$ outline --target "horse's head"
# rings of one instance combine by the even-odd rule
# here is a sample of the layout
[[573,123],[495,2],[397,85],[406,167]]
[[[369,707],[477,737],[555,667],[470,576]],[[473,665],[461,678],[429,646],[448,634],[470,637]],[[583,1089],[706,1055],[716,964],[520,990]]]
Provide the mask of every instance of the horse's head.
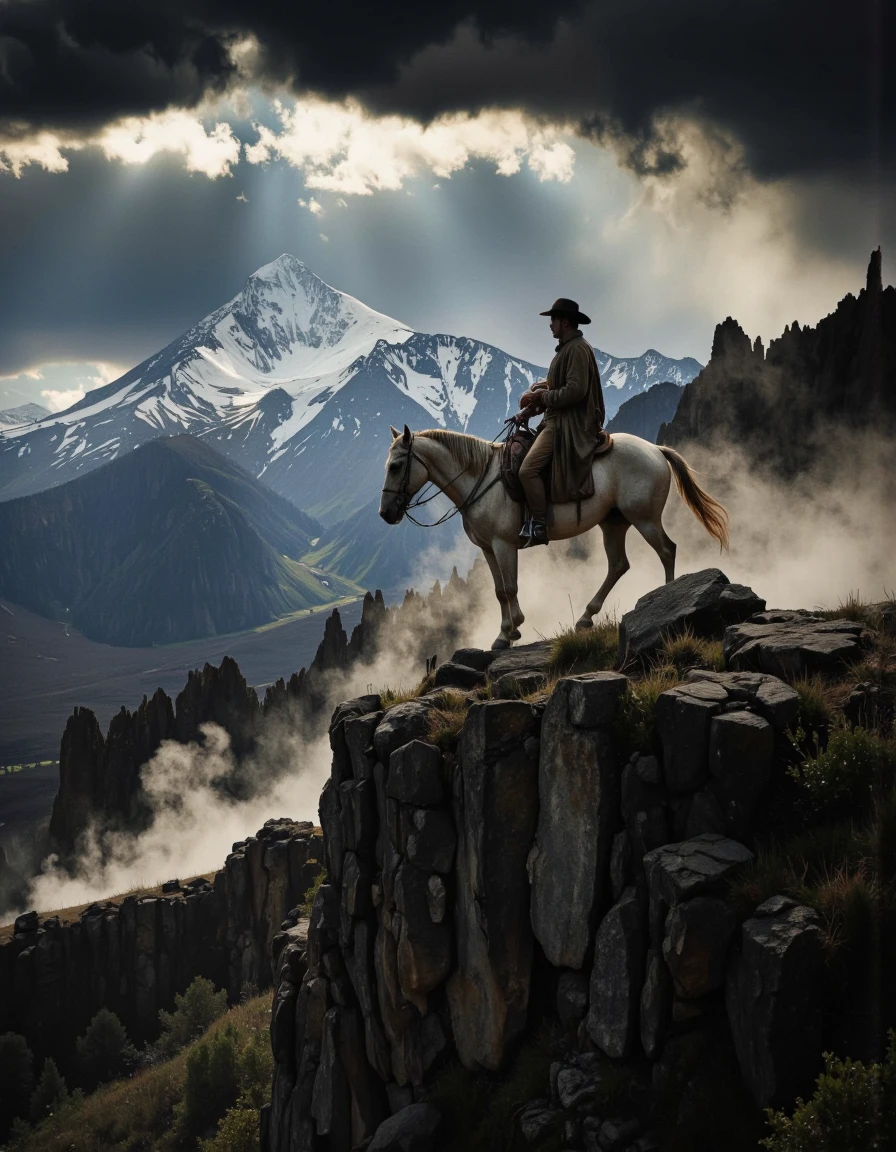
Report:
[[403,433],[397,431],[394,427],[390,427],[393,439],[387,458],[385,482],[382,491],[379,514],[389,525],[400,523],[413,496],[421,489],[428,479],[427,469],[413,447],[414,436],[405,424]]

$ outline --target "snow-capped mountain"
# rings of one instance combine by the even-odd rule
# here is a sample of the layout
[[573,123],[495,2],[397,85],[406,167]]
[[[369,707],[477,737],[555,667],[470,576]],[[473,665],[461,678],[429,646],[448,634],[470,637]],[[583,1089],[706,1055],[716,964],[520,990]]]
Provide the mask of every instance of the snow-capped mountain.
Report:
[[[27,494],[64,482],[159,436],[189,433],[203,438],[306,511],[331,524],[366,504],[380,486],[390,424],[420,428],[436,425],[494,438],[528,385],[546,371],[490,345],[462,337],[418,333],[324,283],[297,258],[285,254],[250,277],[241,293],[165,348],[117,380],[89,393],[75,406],[26,428],[0,433],[0,500]],[[597,350],[610,417],[624,400],[661,379],[690,380],[701,368],[695,360],[671,361],[652,351],[636,359],[617,359]]]
[[645,392],[656,384],[667,381],[683,386],[688,383],[701,371],[703,365],[691,357],[676,360],[666,357],[652,348],[636,358],[618,358],[594,349],[601,377],[608,421],[614,417],[622,404],[634,396]]
[[6,431],[14,428],[18,429],[35,423],[50,416],[50,411],[41,405],[34,403],[27,403],[16,407],[0,410],[0,431]]

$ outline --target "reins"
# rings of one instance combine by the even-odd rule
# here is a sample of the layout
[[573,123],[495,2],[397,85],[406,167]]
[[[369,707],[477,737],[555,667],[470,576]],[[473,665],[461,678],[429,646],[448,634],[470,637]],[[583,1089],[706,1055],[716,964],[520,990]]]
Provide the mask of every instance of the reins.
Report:
[[[425,528],[433,528],[443,524],[459,513],[463,514],[501,480],[500,468],[498,474],[485,487],[481,487],[491,465],[491,460],[476,481],[468,497],[460,504],[456,505],[432,523],[423,523],[410,514],[410,510],[419,508],[432,501],[443,491],[432,481],[426,481],[436,489],[429,495],[424,497],[420,494],[427,488],[425,483],[415,498],[410,495],[409,487],[411,464],[412,459],[416,459],[427,469],[426,463],[414,450],[414,433],[411,433],[411,439],[406,451],[405,470],[401,488],[383,488],[382,492],[398,494],[402,501],[402,514],[415,525]],[[449,487],[470,468],[469,463],[444,486]],[[505,435],[511,434],[509,426],[516,422],[515,417],[510,417],[503,426],[507,431]],[[495,437],[490,445],[496,444],[499,437]]]

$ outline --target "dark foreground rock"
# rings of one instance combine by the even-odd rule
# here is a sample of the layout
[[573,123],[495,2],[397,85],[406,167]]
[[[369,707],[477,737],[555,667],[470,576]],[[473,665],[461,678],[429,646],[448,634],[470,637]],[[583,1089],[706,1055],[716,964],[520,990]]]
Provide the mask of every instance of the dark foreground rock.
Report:
[[727,1012],[742,1075],[760,1108],[791,1101],[797,1093],[807,1094],[820,1064],[822,951],[823,934],[815,911],[780,896],[767,900],[742,927],[740,953],[729,972],[726,987]]
[[368,1147],[367,1152],[429,1152],[434,1146],[436,1134],[441,1122],[441,1115],[437,1107],[429,1102],[408,1105],[380,1125]]
[[766,673],[791,679],[816,673],[834,674],[862,658],[864,624],[847,620],[827,620],[802,612],[780,611],[761,613],[744,623],[733,625],[726,630],[724,638],[724,651],[727,667],[733,671]]
[[645,660],[659,649],[665,636],[680,633],[687,628],[702,637],[721,637],[726,626],[748,619],[765,608],[765,602],[748,587],[731,583],[726,575],[717,569],[707,569],[682,576],[642,596],[620,622],[617,664],[621,668],[630,660]]

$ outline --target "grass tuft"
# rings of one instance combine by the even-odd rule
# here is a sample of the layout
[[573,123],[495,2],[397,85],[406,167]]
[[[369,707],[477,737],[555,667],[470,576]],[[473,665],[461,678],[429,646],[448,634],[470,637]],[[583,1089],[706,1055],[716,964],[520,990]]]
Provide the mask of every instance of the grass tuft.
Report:
[[817,674],[800,677],[791,682],[791,686],[796,691],[799,698],[798,727],[810,736],[817,733],[826,732],[831,723],[833,713],[830,687],[821,675]]
[[462,692],[448,688],[435,697],[435,706],[430,710],[428,720],[428,740],[444,752],[452,750],[456,747],[459,736],[464,724],[469,706],[469,700]]
[[840,600],[836,609],[825,609],[819,608],[815,610],[815,614],[827,620],[842,619],[863,623],[867,623],[872,606],[861,597],[858,591],[850,590],[845,600]]
[[695,668],[717,671],[724,671],[724,659],[722,641],[708,639],[697,636],[688,625],[682,630],[664,637],[660,650],[661,663],[674,666],[681,674]]
[[621,695],[617,709],[615,731],[621,754],[626,759],[636,752],[651,753],[656,738],[655,713],[657,700],[661,693],[680,684],[681,678],[678,670],[673,664],[653,664],[646,674],[638,679],[630,679],[628,689]]
[[556,633],[551,641],[550,671],[556,675],[611,670],[615,667],[618,648],[618,624],[615,618],[609,618],[596,624],[593,628],[578,630],[572,629]]

